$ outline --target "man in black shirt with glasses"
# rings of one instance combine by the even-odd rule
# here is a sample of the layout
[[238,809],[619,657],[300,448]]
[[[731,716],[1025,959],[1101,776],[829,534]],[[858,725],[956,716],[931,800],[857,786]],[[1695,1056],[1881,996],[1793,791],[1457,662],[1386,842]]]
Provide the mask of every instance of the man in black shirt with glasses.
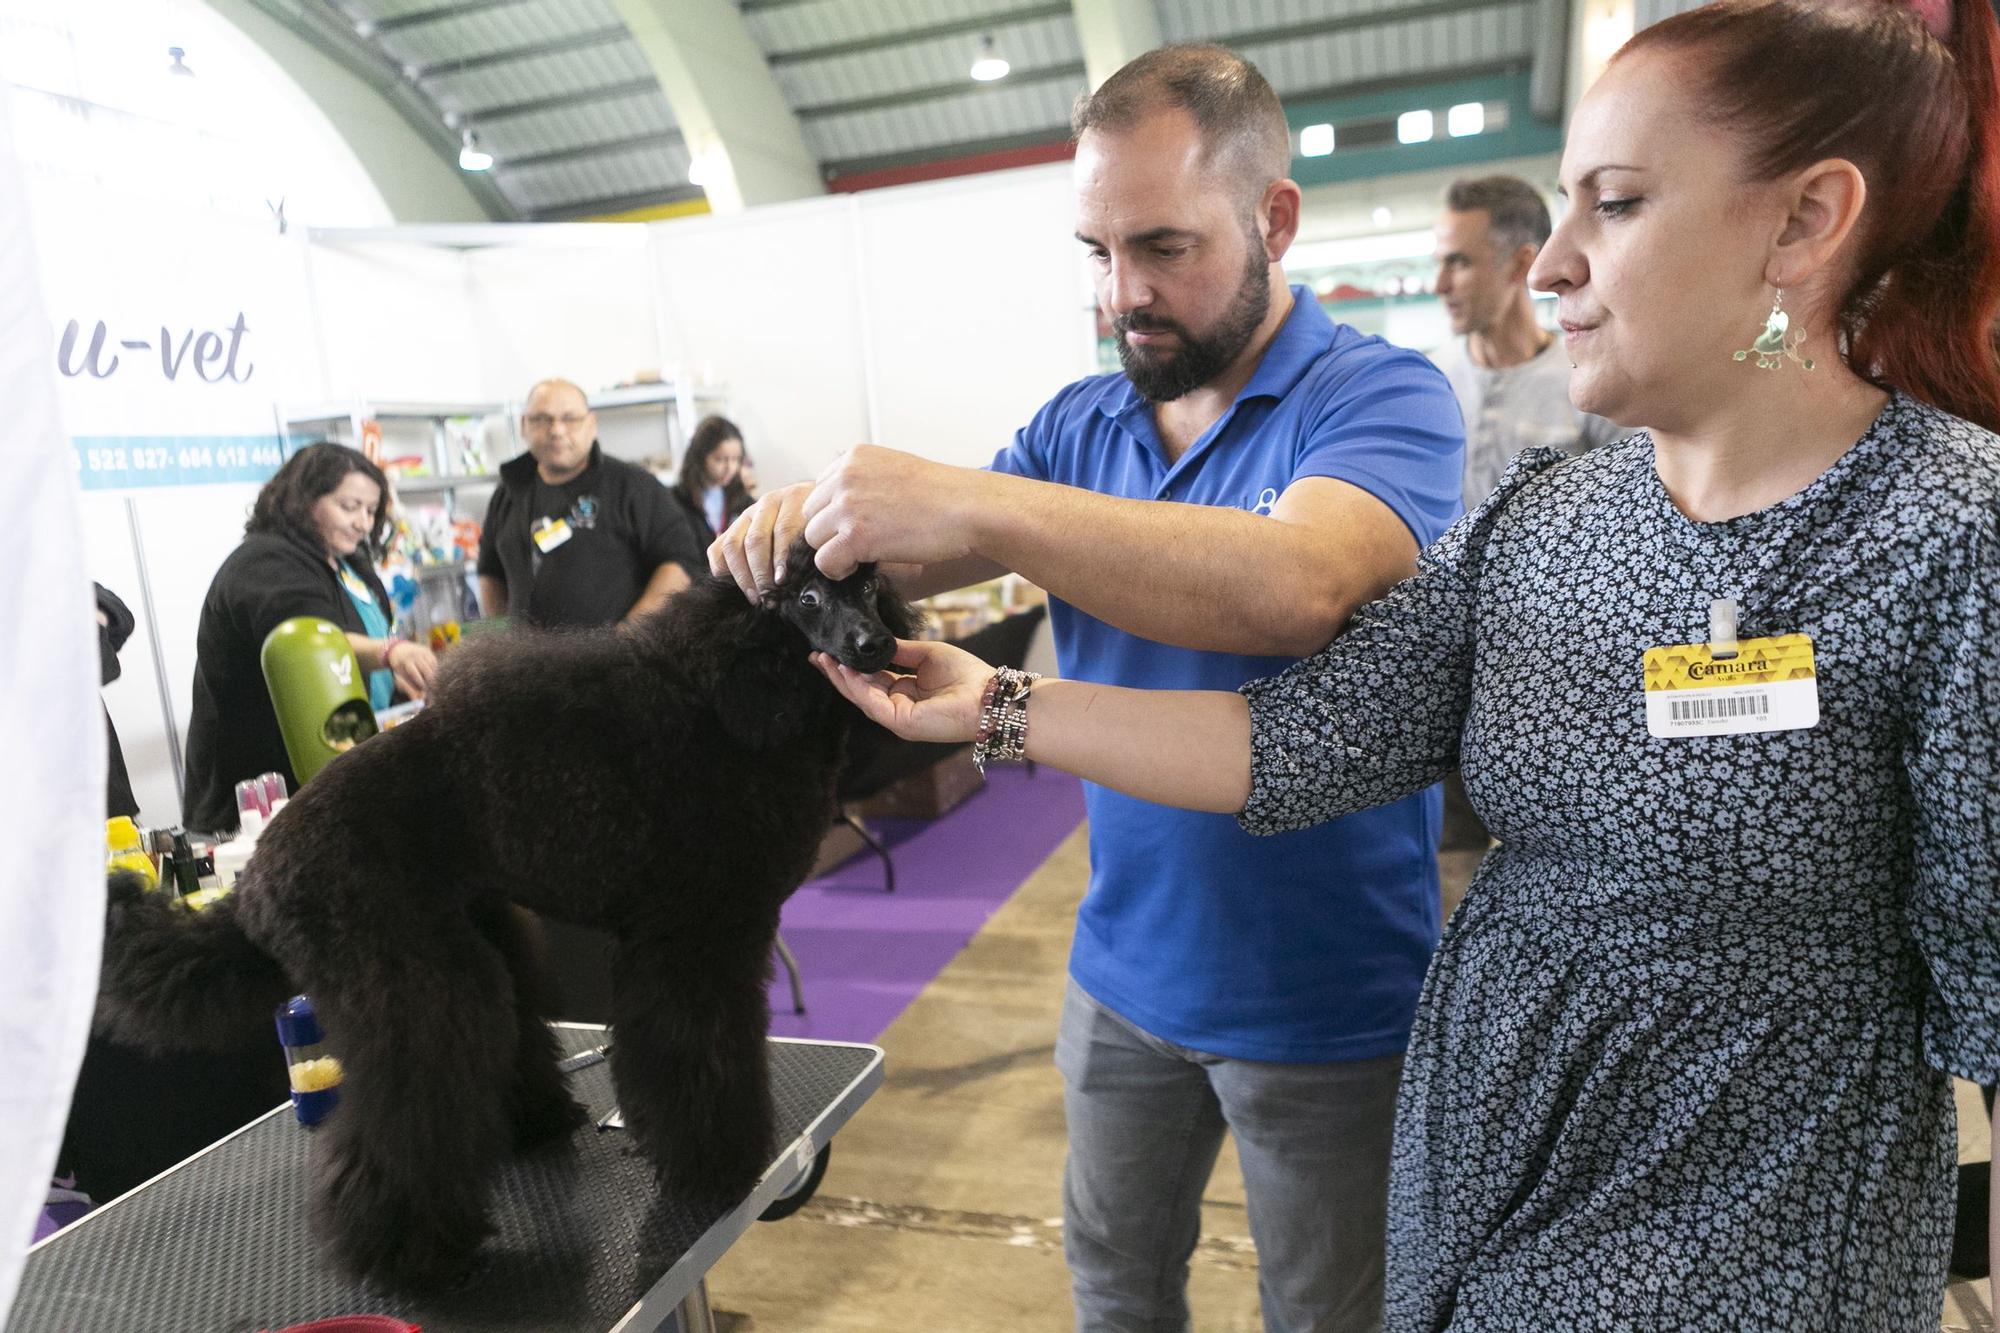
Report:
[[592,626],[627,621],[658,607],[690,583],[692,572],[705,572],[705,558],[665,487],[648,471],[603,453],[596,439],[596,419],[581,388],[565,379],[546,379],[531,388],[520,421],[529,452],[504,464],[486,516],[477,566],[482,609],[487,616],[511,614],[543,628]]

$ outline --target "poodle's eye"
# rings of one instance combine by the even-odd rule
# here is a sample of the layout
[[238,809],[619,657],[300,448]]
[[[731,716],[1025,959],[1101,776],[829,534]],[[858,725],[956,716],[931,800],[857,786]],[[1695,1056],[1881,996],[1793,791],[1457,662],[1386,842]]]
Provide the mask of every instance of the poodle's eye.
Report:
[[800,605],[810,608],[815,608],[820,605],[821,597],[817,591],[811,588],[807,588],[800,593],[798,601]]
[[873,579],[865,579],[860,586],[860,592],[864,595],[871,595],[875,592],[876,585]]

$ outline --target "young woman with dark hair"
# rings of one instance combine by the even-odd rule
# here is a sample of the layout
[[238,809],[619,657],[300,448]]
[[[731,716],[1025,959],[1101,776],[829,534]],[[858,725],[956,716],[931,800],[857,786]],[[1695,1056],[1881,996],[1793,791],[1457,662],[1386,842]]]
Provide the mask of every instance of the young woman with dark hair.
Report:
[[245,540],[220,566],[203,604],[199,626],[183,800],[183,824],[196,830],[221,832],[235,829],[234,783],[266,771],[278,771],[296,785],[259,660],[263,641],[278,624],[295,616],[316,616],[341,626],[365,673],[373,707],[387,707],[397,693],[421,699],[438,665],[429,647],[392,636],[393,610],[373,566],[387,536],[386,479],[362,453],[334,443],[315,443],[292,455],[260,490],[245,528]]
[[713,414],[700,421],[690,436],[677,483],[670,488],[701,548],[705,550],[739,515],[750,507],[755,498],[745,478],[748,461],[740,430],[729,419]]
[[1954,1218],[1954,1074],[1987,1085],[2000,1075],[2000,392],[1990,332],[2000,300],[2000,132],[1992,4],[1723,0],[1640,32],[1576,108],[1561,169],[1569,206],[1528,281],[1557,295],[1575,406],[1644,431],[1576,459],[1535,450],[1326,651],[1239,693],[1147,693],[1069,680],[1020,688],[943,643],[903,644],[897,659],[915,676],[868,676],[820,663],[870,716],[912,739],[985,742],[1069,770],[1142,799],[1235,815],[1254,833],[1300,827],[1403,796],[1461,765],[1472,802],[1499,840],[1447,928],[1426,980],[1401,1087],[1389,1208],[1388,1329],[1798,1329],[1935,1333]]

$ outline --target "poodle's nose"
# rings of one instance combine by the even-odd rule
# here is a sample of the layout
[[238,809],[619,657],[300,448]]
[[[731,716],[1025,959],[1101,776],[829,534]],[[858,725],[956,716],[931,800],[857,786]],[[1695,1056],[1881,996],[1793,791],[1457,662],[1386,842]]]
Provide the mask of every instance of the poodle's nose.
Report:
[[852,649],[857,658],[866,661],[885,658],[893,652],[894,638],[885,631],[871,629],[859,632],[851,642]]

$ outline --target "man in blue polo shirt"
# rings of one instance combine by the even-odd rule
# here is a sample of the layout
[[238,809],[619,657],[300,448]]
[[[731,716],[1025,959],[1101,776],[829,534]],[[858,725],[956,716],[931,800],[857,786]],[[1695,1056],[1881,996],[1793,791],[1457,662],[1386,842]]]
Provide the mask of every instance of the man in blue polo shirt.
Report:
[[[1287,287],[1279,262],[1297,229],[1299,199],[1281,106],[1254,66],[1220,47],[1181,45],[1143,55],[1077,104],[1077,235],[1096,267],[1099,304],[1114,326],[1125,374],[1085,379],[1059,392],[986,470],[960,469],[865,445],[846,454],[818,485],[773,492],[710,548],[711,567],[757,590],[801,530],[830,575],[874,559],[918,595],[1013,570],[1050,590],[1060,667],[1066,677],[1154,688],[1230,690],[1324,647],[1355,609],[1396,582],[1457,514],[1463,431],[1450,387],[1424,357],[1330,322],[1306,289]],[[1198,1237],[1200,1197],[1227,1130],[1238,1141],[1267,1330],[1375,1329],[1381,1323],[1384,1210],[1395,1091],[1419,987],[1439,926],[1436,792],[1295,834],[1252,839],[1226,817],[1178,811],[1087,787],[1093,876],[1079,916],[1058,1049],[1071,1147],[1065,1182],[1066,1243],[1081,1330],[1184,1328],[1187,1263]]]

